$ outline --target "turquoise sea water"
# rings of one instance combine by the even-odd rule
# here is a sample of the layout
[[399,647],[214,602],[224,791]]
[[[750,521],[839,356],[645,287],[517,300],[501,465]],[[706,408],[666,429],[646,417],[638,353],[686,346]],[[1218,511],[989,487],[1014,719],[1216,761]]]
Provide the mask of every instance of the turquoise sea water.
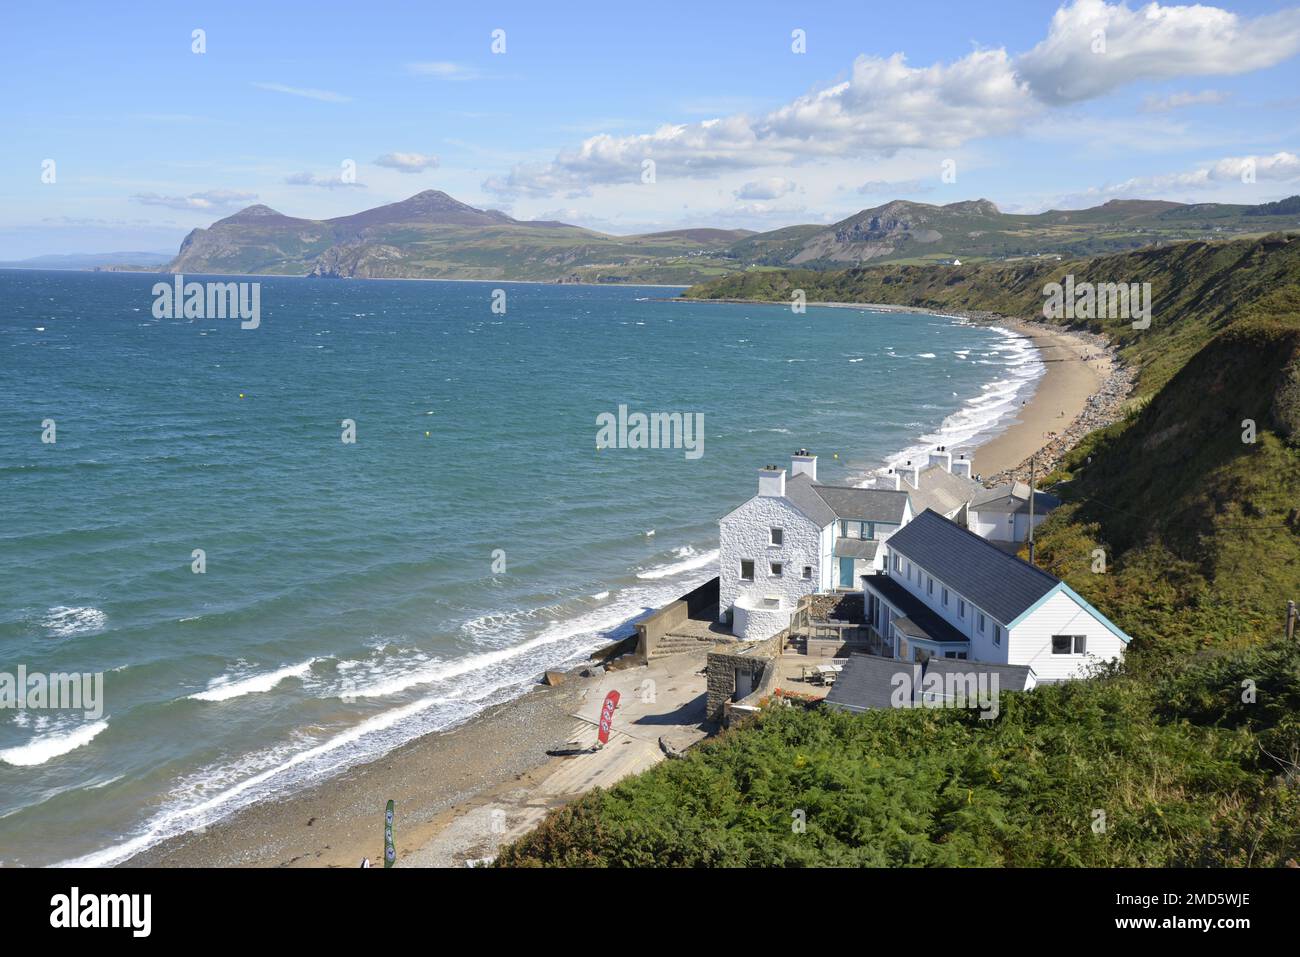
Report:
[[[817,307],[798,317],[783,307],[656,302],[674,290],[506,284],[506,314],[491,312],[493,284],[261,279],[262,325],[245,331],[235,320],[154,320],[151,276],[0,270],[0,672],[103,672],[106,707],[98,721],[70,712],[0,709],[0,864],[113,863],[160,839],[357,762],[528,689],[540,672],[630,632],[629,621],[715,574],[717,518],[754,492],[757,468],[805,446],[820,454],[821,480],[853,482],[901,453],[940,442],[965,448],[1017,405],[1042,368],[1024,340],[940,317]],[[632,411],[703,413],[705,454],[692,460],[681,450],[596,449],[596,417],[625,405]],[[357,443],[341,442],[341,420],[355,420]],[[44,419],[55,420],[57,442],[41,443]],[[206,573],[192,572],[193,550],[205,551]]]

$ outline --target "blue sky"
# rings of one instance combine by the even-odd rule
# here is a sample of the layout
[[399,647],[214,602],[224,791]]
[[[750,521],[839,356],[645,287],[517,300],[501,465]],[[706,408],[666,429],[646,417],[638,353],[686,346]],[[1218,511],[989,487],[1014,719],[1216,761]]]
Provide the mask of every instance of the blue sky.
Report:
[[[1079,207],[1130,196],[1187,201],[1262,202],[1300,192],[1300,8],[1275,1],[1192,7],[1075,2],[929,3],[564,4],[334,3],[173,3],[18,5],[7,10],[1,40],[5,134],[0,141],[0,259],[61,252],[173,250],[186,233],[255,202],[311,219],[343,215],[436,187],[476,206],[502,208],[521,218],[558,218],[620,234],[689,224],[767,228],[829,220],[899,197],[938,203],[984,197],[1009,210]],[[505,31],[505,53],[491,52],[493,30]],[[806,53],[791,50],[795,29],[805,31]],[[195,29],[205,31],[206,53],[192,52]],[[54,182],[41,181],[45,160],[54,160]],[[654,182],[641,181],[646,159],[654,162]],[[355,163],[355,183],[342,178],[345,162]]]

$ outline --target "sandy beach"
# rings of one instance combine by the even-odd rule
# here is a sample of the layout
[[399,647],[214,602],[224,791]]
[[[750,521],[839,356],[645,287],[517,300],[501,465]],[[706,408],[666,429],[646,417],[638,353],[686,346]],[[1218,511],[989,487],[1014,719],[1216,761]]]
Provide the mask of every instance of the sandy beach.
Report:
[[[364,858],[382,867],[385,801],[395,800],[397,866],[459,866],[493,856],[499,844],[517,839],[535,826],[547,812],[596,787],[607,787],[664,759],[660,738],[680,751],[704,738],[705,652],[637,663],[625,656],[606,670],[580,665],[557,687],[538,685],[526,695],[488,710],[456,728],[424,737],[301,792],[245,808],[217,825],[168,840],[132,858],[125,866],[206,866],[357,867]],[[611,689],[621,696],[609,744],[595,753],[548,757],[547,750],[572,744],[587,748],[595,744],[600,707]]]
[[[300,792],[249,807],[206,829],[169,839],[127,861],[126,866],[225,866],[358,867],[364,857],[381,867],[383,855],[382,820],[386,800],[396,801],[397,866],[461,866],[494,856],[497,847],[531,830],[547,812],[598,786],[607,787],[664,759],[660,737],[679,750],[704,739],[705,651],[637,663],[630,655],[612,661],[609,668],[577,667],[557,688],[540,685],[521,697],[488,710],[463,725],[417,739],[368,764],[357,766]],[[989,316],[964,317],[1032,337],[1047,368],[1032,396],[1005,429],[975,451],[975,467],[988,483],[1013,475],[1027,477],[1027,458],[1041,449],[1040,476],[1081,434],[1115,419],[1128,391],[1129,379],[1101,339],[1034,323]],[[556,758],[545,752],[569,742],[593,745],[599,708],[609,690],[618,690],[622,698],[610,744],[598,752]],[[852,308],[864,308],[863,304],[825,304]]]

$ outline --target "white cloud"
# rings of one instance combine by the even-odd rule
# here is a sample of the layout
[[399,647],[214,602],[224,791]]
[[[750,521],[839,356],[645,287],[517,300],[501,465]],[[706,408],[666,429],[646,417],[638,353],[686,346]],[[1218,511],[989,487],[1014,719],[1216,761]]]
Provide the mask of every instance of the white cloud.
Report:
[[737,199],[754,200],[771,200],[779,198],[792,192],[796,189],[796,185],[785,177],[773,176],[745,183],[733,193]]
[[420,76],[429,76],[449,80],[462,81],[480,78],[481,74],[476,68],[449,61],[426,61],[406,64],[406,68],[409,73]]
[[186,196],[171,196],[154,193],[136,193],[132,198],[141,204],[167,207],[172,209],[206,211],[241,206],[258,198],[255,193],[221,189],[192,193]]
[[1201,191],[1251,183],[1252,178],[1255,183],[1292,183],[1300,181],[1300,155],[1283,151],[1269,156],[1257,155],[1224,158],[1181,172],[1131,178],[1120,183],[1089,189],[1068,199],[1075,202],[1117,198],[1151,198],[1189,195]]
[[1054,13],[1047,38],[1016,60],[1017,72],[1046,103],[1060,104],[1095,98],[1138,79],[1167,79],[1180,76],[1241,74],[1274,65],[1300,51],[1300,10],[1289,10],[1249,19],[1213,6],[1161,6],[1154,2],[1133,11],[1122,3],[1112,5],[1100,0],[1078,0]]
[[1224,103],[1230,98],[1230,94],[1215,90],[1205,90],[1198,93],[1186,92],[1180,92],[1161,97],[1152,95],[1145,98],[1143,105],[1144,112],[1153,113],[1167,112],[1186,107],[1200,105],[1216,105]]
[[417,173],[438,167],[439,159],[436,155],[405,152],[393,152],[383,155],[373,160],[376,165],[394,169],[403,173]]
[[885,59],[863,55],[855,59],[849,80],[805,95],[784,106],[757,116],[739,114],[687,124],[665,124],[652,133],[617,137],[605,134],[587,138],[579,147],[562,151],[552,162],[517,165],[507,176],[488,179],[483,188],[502,195],[582,195],[594,185],[639,182],[644,159],[656,162],[656,177],[695,177],[727,171],[786,165],[869,152],[888,154],[906,148],[953,149],[973,137],[1013,131],[1036,107],[1025,85],[1016,78],[1005,50],[975,51],[952,64],[917,68],[909,66],[901,53]]
[[344,95],[324,90],[308,88],[299,88],[276,83],[253,82],[253,86],[260,89],[326,102],[333,102],[338,103],[351,102],[352,98]]
[[[945,159],[977,139],[1023,132],[1067,111],[1052,108],[1106,94],[1130,82],[1186,76],[1237,74],[1272,66],[1300,51],[1300,9],[1248,18],[1211,6],[1162,6],[1153,2],[1136,10],[1103,0],[1077,0],[1056,10],[1044,40],[1017,58],[1003,49],[977,50],[954,61],[915,67],[900,52],[888,57],[858,55],[846,80],[819,88],[771,110],[735,110],[698,122],[666,123],[651,132],[621,136],[605,132],[558,151],[552,160],[520,162],[507,173],[483,181],[483,190],[508,198],[549,197],[583,198],[602,187],[623,187],[628,198],[640,188],[644,161],[654,161],[656,191],[671,183],[737,176],[761,183],[760,175],[785,175],[803,165],[893,158],[905,150]],[[1148,111],[1167,112],[1185,106],[1223,101],[1227,94],[1207,91],[1148,99]],[[1153,127],[1148,115],[1142,128],[1164,130],[1147,148],[1168,148],[1171,137],[1187,137],[1175,124]],[[813,178],[794,177],[815,187]],[[1079,117],[1070,120],[1077,134]]]
[[289,185],[299,185],[312,186],[327,189],[350,188],[366,188],[366,184],[354,180],[346,181],[339,174],[323,175],[305,171],[288,175],[283,181]]
[[926,193],[931,192],[935,189],[934,182],[915,179],[898,181],[876,180],[867,181],[858,187],[856,192],[863,195],[884,195],[897,196],[904,193]]

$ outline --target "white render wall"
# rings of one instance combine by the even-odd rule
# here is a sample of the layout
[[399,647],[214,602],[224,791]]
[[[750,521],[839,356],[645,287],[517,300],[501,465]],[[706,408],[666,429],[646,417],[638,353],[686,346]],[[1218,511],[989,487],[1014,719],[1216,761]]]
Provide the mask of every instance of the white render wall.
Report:
[[[1014,522],[1008,520],[1010,516],[1007,512],[986,511],[982,512],[970,511],[969,515],[968,528],[988,541],[1011,542],[1023,542],[1027,539],[1029,528],[1029,518],[1027,514],[1016,514]],[[1047,517],[1043,512],[1034,515],[1034,528],[1038,527]]]
[[[769,595],[779,595],[790,610],[794,609],[801,597],[822,590],[829,571],[832,528],[820,529],[785,498],[756,496],[720,520],[719,578],[720,592],[719,615],[722,620],[741,595],[748,595],[758,601]],[[755,565],[754,582],[740,581],[740,563],[743,558],[753,560]],[[770,530],[773,526],[784,530],[784,540],[781,546],[770,546]],[[773,560],[784,563],[783,575],[779,578],[770,575],[770,564]],[[813,566],[812,580],[802,579],[803,565]]]
[[[907,577],[908,558],[900,555],[904,569],[899,572],[892,571],[893,550],[885,549],[888,555],[888,572],[891,577],[923,602],[970,641],[968,659],[995,663],[1025,664],[1009,658],[1010,644],[1005,623],[998,622],[985,611],[985,630],[982,635],[978,629],[978,614],[984,610],[973,605],[967,598],[964,618],[959,615],[959,599],[966,597],[949,586],[949,604],[945,607],[942,603],[942,589],[946,584],[935,576],[933,597],[928,594],[926,572],[913,562],[911,580]],[[1003,626],[1001,646],[994,644],[994,627],[997,623]]]
[[[1040,681],[1056,681],[1085,676],[1089,667],[1101,662],[1123,657],[1125,647],[1123,642],[1064,590],[1056,592],[1012,630],[1010,663],[1031,665]],[[1051,652],[1051,636],[1056,634],[1087,635],[1087,655],[1056,655]]]

